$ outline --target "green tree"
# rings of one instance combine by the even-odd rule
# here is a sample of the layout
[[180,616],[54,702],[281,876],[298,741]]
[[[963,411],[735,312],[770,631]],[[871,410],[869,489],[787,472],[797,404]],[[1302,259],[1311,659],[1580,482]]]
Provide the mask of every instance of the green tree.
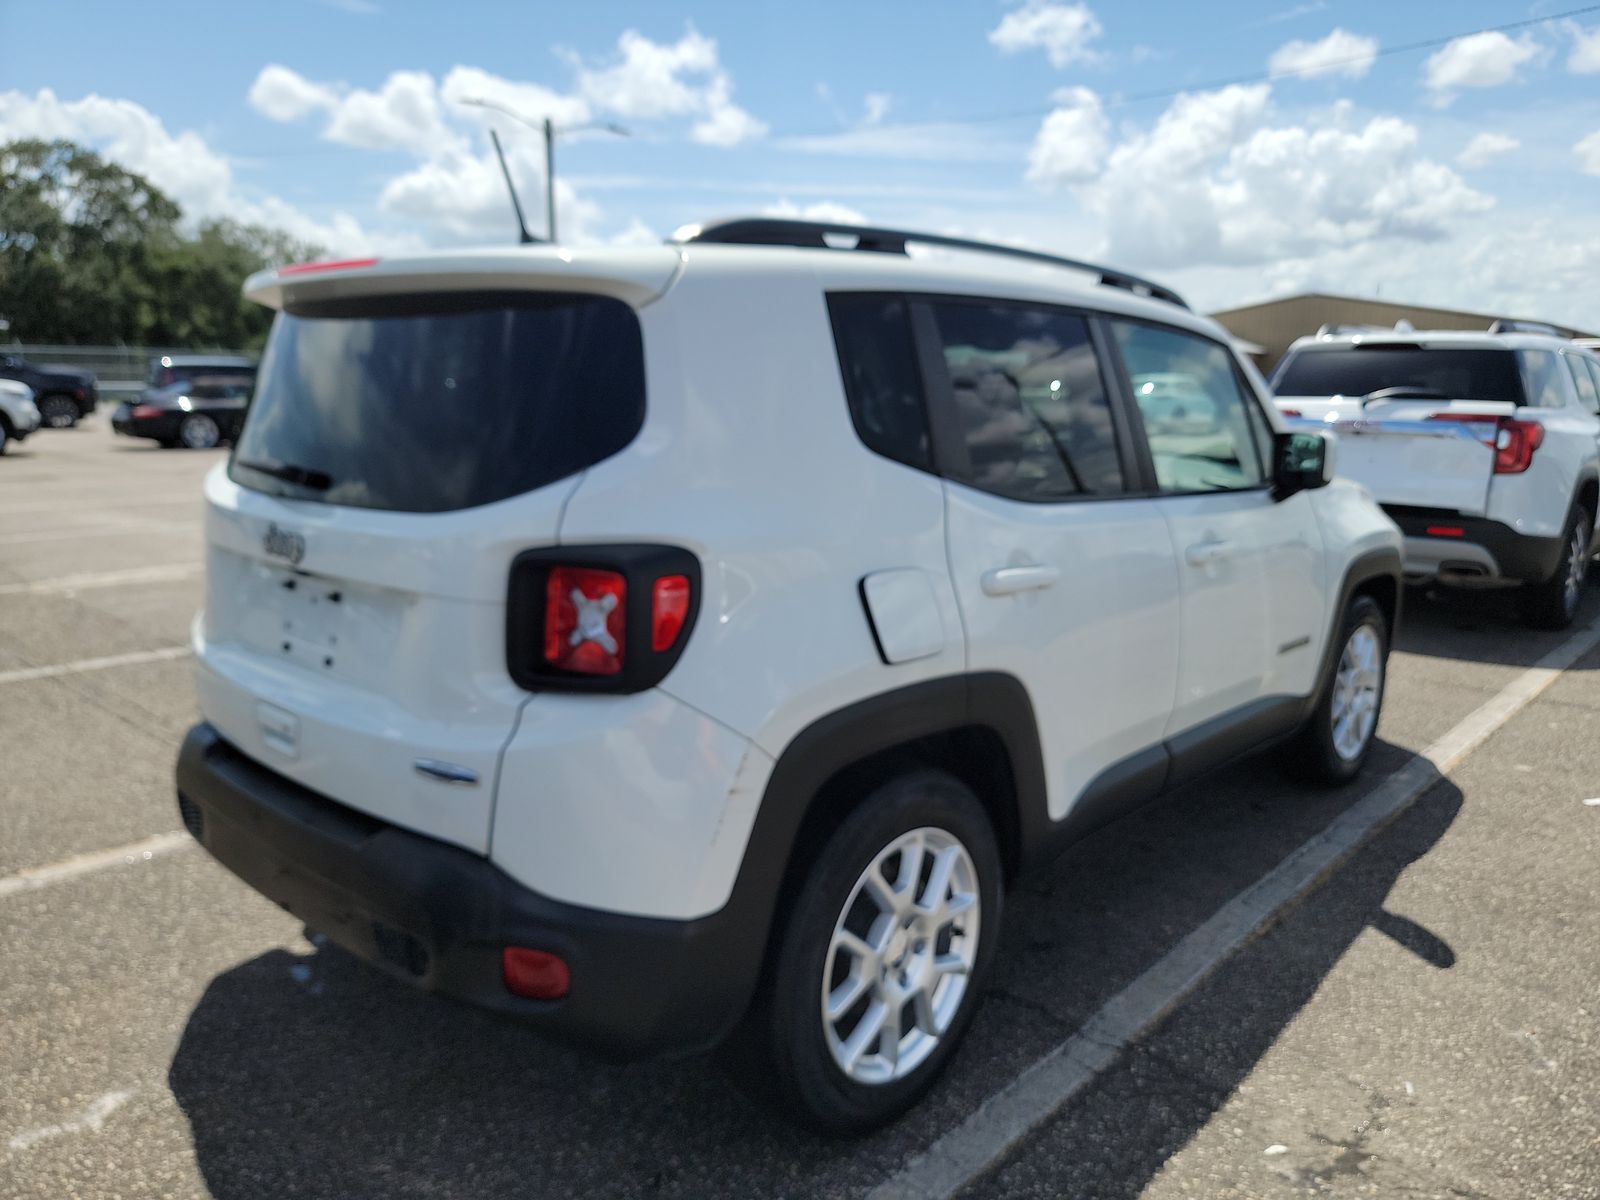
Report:
[[320,250],[272,229],[225,220],[206,221],[187,232],[179,206],[145,178],[71,142],[27,140],[0,146],[0,314],[10,318],[12,337],[33,342],[259,347],[270,323],[270,312],[243,300],[238,291],[246,276],[269,265],[320,256]]

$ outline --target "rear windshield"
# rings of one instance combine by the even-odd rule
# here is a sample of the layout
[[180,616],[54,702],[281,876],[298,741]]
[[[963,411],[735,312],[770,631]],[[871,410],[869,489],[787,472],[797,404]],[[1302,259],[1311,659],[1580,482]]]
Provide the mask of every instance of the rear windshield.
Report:
[[228,471],[237,482],[258,491],[349,506],[412,512],[437,512],[476,506],[519,495],[577,472],[619,451],[636,436],[644,417],[643,350],[638,320],[629,305],[609,297],[520,293],[471,293],[331,302],[278,316],[261,365],[254,397]]
[[1378,391],[1400,388],[1424,398],[1524,403],[1518,364],[1512,350],[1436,348],[1402,344],[1301,350],[1288,357],[1273,379],[1274,392],[1281,396],[1367,396]]

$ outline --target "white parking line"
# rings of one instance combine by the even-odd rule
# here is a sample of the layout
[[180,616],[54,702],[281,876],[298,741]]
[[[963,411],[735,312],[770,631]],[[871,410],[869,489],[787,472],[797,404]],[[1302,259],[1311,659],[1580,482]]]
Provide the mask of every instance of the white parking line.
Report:
[[187,656],[191,652],[188,646],[174,646],[48,665],[13,669],[0,671],[0,685],[88,672],[124,666],[171,660]]
[[870,1200],[926,1200],[952,1197],[990,1170],[1192,994],[1224,961],[1258,935],[1403,812],[1600,641],[1599,622],[1577,632],[1385,780],[1248,889],[1233,898],[1100,1009],[1082,1027],[989,1098],[978,1109],[868,1194]]
[[185,579],[201,572],[201,563],[182,563],[135,568],[117,571],[78,574],[20,583],[0,584],[0,596],[69,593],[84,590],[133,584],[168,582]]
[[10,1150],[15,1151],[27,1150],[37,1143],[61,1136],[87,1131],[97,1133],[102,1130],[108,1118],[132,1096],[132,1091],[112,1091],[104,1094],[91,1103],[78,1117],[61,1123],[27,1130],[11,1137],[8,1144]]
[[197,844],[189,834],[183,831],[175,831],[150,837],[121,846],[79,854],[51,864],[31,868],[0,878],[0,899],[13,895],[34,890],[112,867],[135,865],[152,860],[156,857]]

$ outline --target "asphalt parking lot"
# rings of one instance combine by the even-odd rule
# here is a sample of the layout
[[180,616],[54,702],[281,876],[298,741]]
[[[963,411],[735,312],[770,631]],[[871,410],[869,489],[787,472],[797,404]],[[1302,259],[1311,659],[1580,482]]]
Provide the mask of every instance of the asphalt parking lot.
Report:
[[[611,1067],[401,985],[303,936],[298,925],[174,834],[171,761],[194,712],[184,647],[200,593],[201,476],[219,457],[112,438],[102,416],[74,431],[46,431],[0,460],[0,1197],[857,1196],[894,1183],[999,1092],[1393,772],[1528,679],[1527,670],[1575,636],[1523,630],[1503,597],[1409,598],[1375,758],[1366,778],[1339,792],[1302,791],[1262,760],[1248,761],[1098,835],[1012,895],[997,978],[965,1046],[931,1100],[892,1128],[860,1141],[828,1141],[797,1131],[746,1099],[710,1058]],[[1600,804],[1600,650],[1588,649],[1278,921],[1232,955],[1001,1158],[958,1180],[968,1196],[1201,1197],[1600,1197]],[[1600,579],[1579,626],[1600,622]]]

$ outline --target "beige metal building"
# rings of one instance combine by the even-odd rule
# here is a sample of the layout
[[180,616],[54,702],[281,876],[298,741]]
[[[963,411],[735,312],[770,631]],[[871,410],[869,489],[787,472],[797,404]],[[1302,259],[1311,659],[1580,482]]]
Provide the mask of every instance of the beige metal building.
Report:
[[[1296,338],[1315,333],[1324,324],[1363,324],[1390,328],[1403,319],[1417,329],[1487,330],[1496,319],[1511,319],[1508,314],[1478,313],[1318,293],[1310,293],[1216,312],[1211,315],[1237,338],[1262,348],[1256,359],[1262,369],[1269,372]],[[1562,326],[1556,326],[1568,336],[1595,336]]]

